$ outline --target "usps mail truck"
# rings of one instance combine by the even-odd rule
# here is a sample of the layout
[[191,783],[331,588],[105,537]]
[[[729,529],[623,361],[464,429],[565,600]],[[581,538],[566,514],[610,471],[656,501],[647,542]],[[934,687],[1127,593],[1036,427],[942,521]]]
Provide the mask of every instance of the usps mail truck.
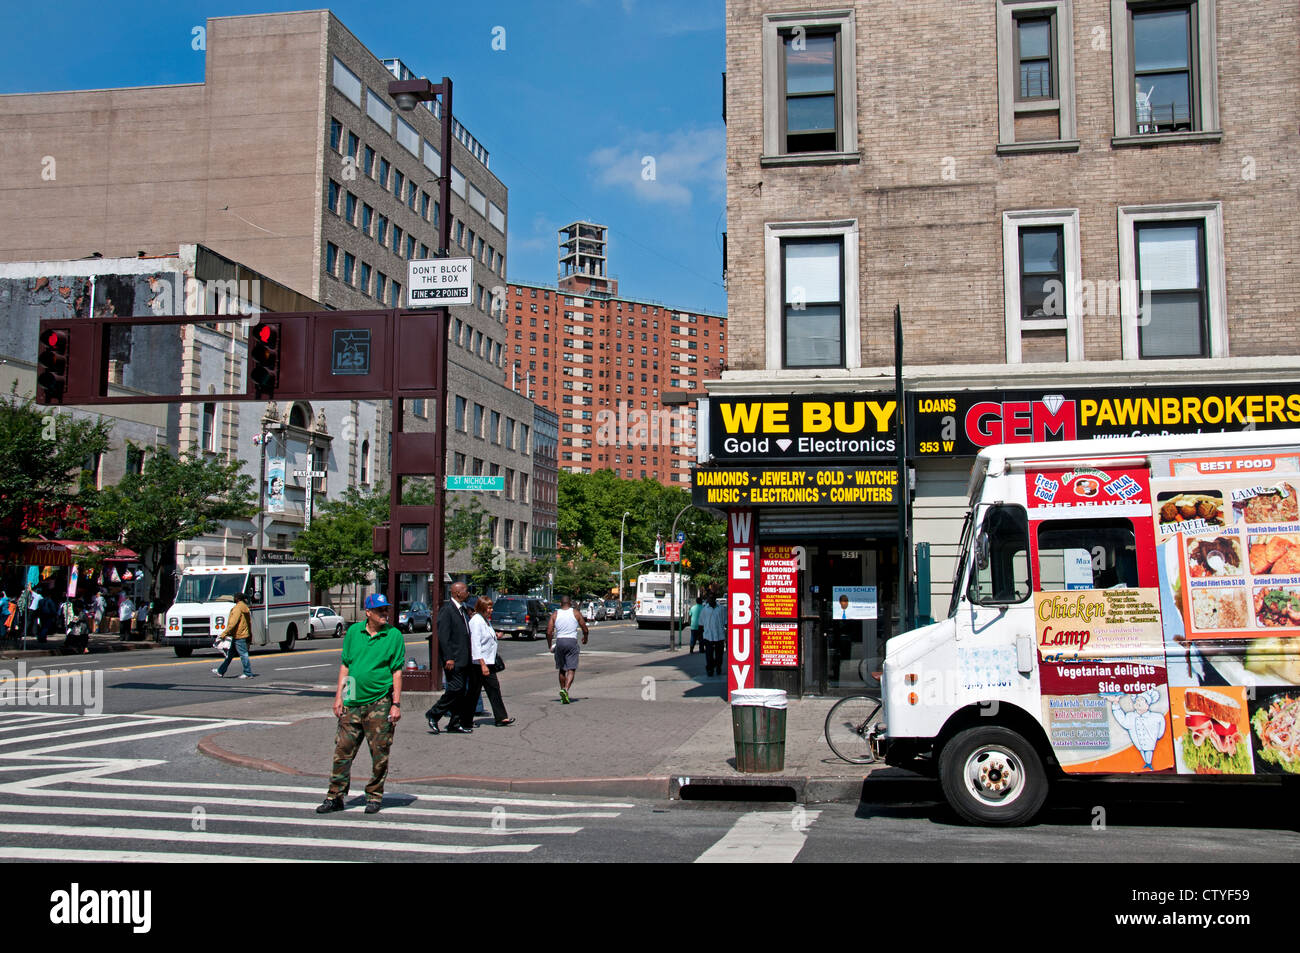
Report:
[[162,644],[172,646],[179,657],[189,657],[195,648],[210,648],[225,632],[226,620],[237,592],[245,593],[252,620],[251,647],[277,643],[282,651],[292,651],[299,636],[309,637],[310,568],[304,564],[189,566],[180,575],[176,602],[166,611]]

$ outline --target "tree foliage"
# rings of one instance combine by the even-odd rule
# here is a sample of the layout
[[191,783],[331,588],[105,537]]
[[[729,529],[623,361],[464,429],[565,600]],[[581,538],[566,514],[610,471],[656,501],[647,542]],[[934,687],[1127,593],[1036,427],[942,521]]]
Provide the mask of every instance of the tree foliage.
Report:
[[83,464],[109,448],[110,425],[104,420],[76,419],[70,414],[36,406],[30,398],[21,398],[14,392],[0,402],[0,527],[7,565],[16,558],[24,535],[56,535],[69,521],[69,514],[81,515],[81,508],[93,503],[94,489],[80,484]]
[[177,542],[217,531],[225,521],[249,518],[257,511],[251,477],[242,473],[243,461],[228,461],[185,454],[175,458],[167,449],[147,449],[141,474],[128,473],[118,484],[101,490],[88,520],[92,533],[117,541],[139,552],[152,577],[150,599],[156,596],[160,568]]
[[[564,555],[560,560],[572,574],[557,570],[557,591],[563,575],[566,589],[577,584],[583,592],[606,592],[614,585],[618,567],[620,522],[625,512],[623,548],[626,580],[654,567],[652,563],[634,564],[653,557],[657,533],[667,543],[676,516],[678,532],[685,534],[681,571],[698,584],[725,577],[725,525],[719,516],[692,506],[687,491],[648,479],[622,480],[608,469],[589,474],[560,473],[558,492],[558,543]],[[595,582],[597,564],[604,564],[606,574],[599,585],[585,585]]]

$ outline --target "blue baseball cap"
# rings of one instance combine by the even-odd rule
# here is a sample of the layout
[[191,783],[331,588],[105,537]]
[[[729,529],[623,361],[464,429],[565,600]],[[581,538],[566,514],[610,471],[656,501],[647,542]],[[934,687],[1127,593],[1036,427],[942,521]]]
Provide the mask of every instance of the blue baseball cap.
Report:
[[365,610],[372,610],[384,608],[389,608],[390,604],[384,594],[378,593],[373,593],[366,597],[364,604]]

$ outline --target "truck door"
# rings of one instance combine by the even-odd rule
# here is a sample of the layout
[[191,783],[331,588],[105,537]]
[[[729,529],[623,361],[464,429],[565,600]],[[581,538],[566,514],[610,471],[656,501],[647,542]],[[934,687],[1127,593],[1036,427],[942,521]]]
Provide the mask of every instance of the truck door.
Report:
[[268,611],[266,593],[266,575],[264,571],[252,570],[249,575],[245,590],[249,605],[252,627],[252,645],[265,645],[268,641]]
[[1143,773],[1173,769],[1169,706],[1148,468],[1119,462],[1089,461],[1088,465],[1063,463],[1026,471],[1031,553],[1034,577],[1033,621],[1040,680],[1042,722],[1058,761],[1067,773]]

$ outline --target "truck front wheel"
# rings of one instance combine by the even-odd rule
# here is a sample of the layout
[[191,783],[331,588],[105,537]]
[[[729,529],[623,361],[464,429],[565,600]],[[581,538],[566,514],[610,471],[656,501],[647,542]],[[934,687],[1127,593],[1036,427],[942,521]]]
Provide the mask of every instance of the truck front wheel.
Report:
[[279,643],[280,650],[284,652],[289,652],[293,650],[296,644],[297,638],[297,630],[295,625],[290,624],[286,633],[286,639]]
[[980,726],[964,730],[951,739],[943,748],[939,760],[939,778],[947,801],[962,818],[973,824],[996,826],[1017,826],[1028,822],[1037,814],[1047,795],[1048,783],[1042,760],[1030,742],[1012,730],[997,726]]
[[187,658],[191,656],[193,651],[193,646],[174,646],[174,651],[177,657],[183,658]]

